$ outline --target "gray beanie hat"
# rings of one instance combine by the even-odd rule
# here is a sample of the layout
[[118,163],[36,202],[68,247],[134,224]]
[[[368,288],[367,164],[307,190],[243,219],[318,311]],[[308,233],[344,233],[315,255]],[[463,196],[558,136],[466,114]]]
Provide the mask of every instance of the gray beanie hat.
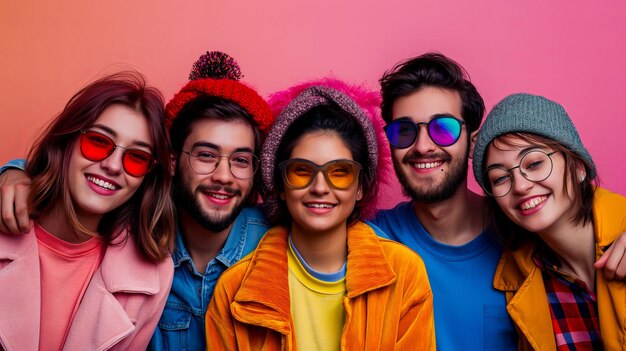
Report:
[[[275,217],[279,211],[277,191],[274,182],[274,175],[277,151],[289,127],[301,116],[316,106],[333,104],[353,116],[363,129],[367,143],[368,151],[368,165],[363,165],[363,171],[377,171],[379,152],[376,132],[369,117],[360,105],[341,91],[325,86],[312,86],[301,91],[280,113],[273,125],[264,143],[261,155],[262,174],[265,190],[264,205],[270,218]],[[273,100],[280,100],[280,96]],[[366,208],[366,215],[369,214]],[[381,116],[376,116],[379,120]]]
[[526,132],[546,137],[562,144],[577,154],[591,165],[588,176],[593,180],[596,176],[595,165],[590,155],[582,143],[579,135],[573,123],[564,108],[559,104],[544,97],[522,93],[509,95],[493,107],[479,131],[474,150],[473,161],[473,170],[476,181],[484,188],[483,165],[485,154],[490,143],[496,138],[501,135],[514,132]]

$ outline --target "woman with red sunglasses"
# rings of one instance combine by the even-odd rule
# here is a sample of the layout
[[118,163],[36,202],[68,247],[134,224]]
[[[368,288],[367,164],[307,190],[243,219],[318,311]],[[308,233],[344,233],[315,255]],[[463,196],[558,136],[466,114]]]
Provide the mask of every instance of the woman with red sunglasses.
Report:
[[220,277],[206,315],[207,345],[209,350],[433,350],[435,346],[431,292],[423,262],[408,248],[376,235],[374,228],[361,221],[374,213],[379,181],[390,165],[390,157],[378,111],[378,95],[336,80],[323,80],[298,86],[273,96],[269,101],[275,110],[282,110],[264,144],[262,158],[265,193],[264,201],[269,217],[277,225],[266,233],[254,252],[234,265]]
[[134,350],[145,349],[155,328],[168,294],[173,272],[172,262],[168,258],[173,238],[173,212],[170,197],[169,153],[164,123],[163,99],[157,89],[146,86],[143,76],[133,72],[124,72],[105,77],[88,85],[71,98],[65,108],[43,133],[29,153],[26,172],[32,179],[29,204],[34,225],[28,235],[0,234],[0,350]]

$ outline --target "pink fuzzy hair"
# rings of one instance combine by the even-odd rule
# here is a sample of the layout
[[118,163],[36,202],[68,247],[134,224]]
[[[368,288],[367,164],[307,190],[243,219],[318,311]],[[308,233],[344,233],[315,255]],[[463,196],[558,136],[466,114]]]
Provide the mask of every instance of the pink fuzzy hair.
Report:
[[[379,93],[368,89],[361,85],[349,84],[336,78],[328,77],[299,84],[282,91],[270,95],[268,103],[275,119],[289,103],[299,95],[305,89],[316,86],[321,86],[328,87],[341,92],[349,97],[361,107],[371,122],[375,131],[378,149],[378,156],[377,173],[380,191],[382,185],[389,185],[391,180],[392,169],[392,163],[389,145],[384,130],[385,123],[381,115],[380,108],[381,98]],[[367,206],[362,209],[362,217],[367,220],[373,218],[376,213],[377,207],[381,198],[381,192],[379,191],[377,198],[370,206]]]

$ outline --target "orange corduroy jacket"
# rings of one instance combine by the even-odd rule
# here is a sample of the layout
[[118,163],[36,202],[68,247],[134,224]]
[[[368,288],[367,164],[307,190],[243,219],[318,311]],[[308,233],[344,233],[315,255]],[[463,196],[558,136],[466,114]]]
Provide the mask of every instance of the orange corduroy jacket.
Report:
[[[494,279],[494,288],[505,292],[507,301],[507,309],[520,334],[519,343],[519,350],[536,350],[547,351],[556,350],[555,338],[541,270],[534,263],[532,257],[535,249],[534,245],[528,243],[514,251],[505,251],[498,265]],[[599,317],[600,331],[605,351],[626,350],[626,283],[618,281],[607,281],[601,271],[596,271],[596,293]],[[626,198],[597,187],[594,197],[594,226],[596,246],[596,259],[598,259],[617,237],[626,230]]]
[[[346,285],[347,292],[344,298],[345,322],[340,342],[342,350],[435,350],[432,295],[423,262],[414,252],[398,243],[378,237],[368,225],[359,222],[349,228]],[[297,350],[294,323],[291,316],[287,256],[288,230],[283,227],[274,227],[267,232],[255,251],[230,268],[220,277],[206,315],[206,333],[208,350]]]

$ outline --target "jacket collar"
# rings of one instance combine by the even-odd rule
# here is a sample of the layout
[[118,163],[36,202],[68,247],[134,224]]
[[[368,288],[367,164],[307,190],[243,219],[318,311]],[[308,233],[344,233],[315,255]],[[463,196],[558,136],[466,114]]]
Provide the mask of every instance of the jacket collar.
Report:
[[[555,349],[554,337],[549,306],[546,300],[542,274],[533,262],[532,257],[536,246],[529,241],[514,251],[505,250],[498,265],[494,278],[494,287],[507,293],[507,308],[508,312],[528,341],[536,350]],[[596,245],[596,260],[603,253],[605,248],[611,244],[621,232],[626,231],[626,218],[622,212],[626,205],[626,199],[603,189],[597,188],[594,195],[594,229]],[[611,304],[610,299],[614,297],[607,293],[602,296],[606,285],[602,274],[597,274],[598,304],[599,309]],[[607,327],[603,320],[615,314],[601,314],[601,330]],[[623,301],[623,287],[615,290],[614,294],[622,294],[616,300]],[[615,325],[619,322],[613,321],[607,324]],[[622,307],[623,303],[613,304]],[[621,311],[618,315],[624,315]]]
[[35,350],[39,348],[41,293],[39,260],[35,233],[31,223],[31,232],[23,235],[0,234],[0,302],[0,316],[11,316],[11,318],[0,318],[0,349],[17,350]]
[[[289,334],[291,330],[291,317],[287,259],[288,229],[281,227],[274,227],[267,232],[252,255],[248,269],[243,277],[241,286],[235,296],[233,304],[231,305],[233,316],[242,323],[256,325],[275,330],[282,334]],[[348,229],[348,249],[346,283],[347,297],[353,298],[379,288],[392,284],[396,279],[396,275],[387,260],[379,243],[379,239],[368,225],[358,222]]]
[[154,267],[154,263],[149,261],[143,257],[139,251],[134,237],[125,231],[123,231],[108,245],[100,267],[102,275],[103,282],[107,290],[112,293],[120,292],[131,293],[139,293],[149,295],[156,295],[160,290],[160,279],[158,271]]
[[[153,295],[160,291],[160,277],[154,264],[145,260],[137,249],[133,238],[122,232],[106,249],[101,265],[92,278],[76,313],[63,349],[93,349],[99,346],[113,344],[132,332],[135,328],[124,308],[112,294],[120,292]],[[41,293],[38,248],[34,227],[27,235],[8,235],[0,234],[0,261],[10,261],[0,271],[0,315],[9,315],[13,318],[0,318],[0,341],[10,343],[9,349],[38,349],[40,330],[39,326]]]
[[[214,259],[220,261],[227,267],[229,267],[240,260],[244,254],[245,243],[248,238],[248,229],[249,221],[254,221],[251,216],[253,209],[244,207],[233,223],[223,247]],[[175,247],[172,257],[174,261],[174,265],[177,269],[184,261],[189,261],[194,268],[193,260],[184,243],[182,232],[179,225],[176,232]]]

